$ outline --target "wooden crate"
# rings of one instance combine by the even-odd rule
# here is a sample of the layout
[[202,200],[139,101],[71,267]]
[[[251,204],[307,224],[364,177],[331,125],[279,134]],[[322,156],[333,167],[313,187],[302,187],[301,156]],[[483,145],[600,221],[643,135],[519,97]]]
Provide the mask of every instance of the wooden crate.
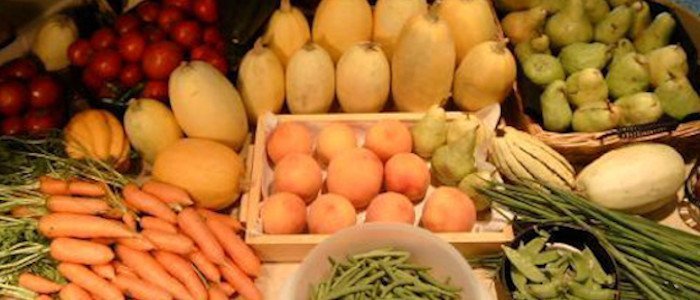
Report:
[[[259,218],[260,207],[263,200],[266,180],[265,176],[271,176],[265,147],[271,126],[269,122],[302,122],[316,126],[322,126],[331,122],[343,122],[355,128],[361,124],[367,125],[384,119],[393,119],[401,121],[409,125],[418,121],[424,115],[417,113],[383,113],[381,114],[338,114],[316,115],[280,115],[260,118],[258,123],[253,152],[253,160],[249,191],[244,197],[242,205],[242,219],[247,223],[246,242],[257,250],[263,261],[272,262],[290,262],[301,261],[311,249],[325,239],[328,235],[313,234],[271,235],[262,233]],[[454,245],[461,252],[466,256],[500,251],[500,245],[510,242],[513,238],[513,233],[510,226],[505,226],[501,231],[489,232],[441,233],[437,235]],[[448,119],[455,119],[461,113],[448,113]],[[500,108],[495,106],[496,114],[500,115]],[[493,111],[485,113],[493,115]]]

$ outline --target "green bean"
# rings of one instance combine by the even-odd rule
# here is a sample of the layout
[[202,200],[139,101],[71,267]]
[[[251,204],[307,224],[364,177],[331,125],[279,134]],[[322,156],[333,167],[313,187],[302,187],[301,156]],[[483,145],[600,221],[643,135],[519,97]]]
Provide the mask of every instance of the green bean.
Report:
[[517,250],[522,254],[522,255],[531,259],[535,257],[537,254],[541,252],[547,242],[549,238],[544,236],[542,237],[538,237],[533,239],[526,244],[520,249]]
[[613,284],[614,280],[613,276],[606,273],[603,269],[600,263],[592,251],[586,246],[582,252],[582,256],[586,257],[590,264],[591,274],[592,279],[597,283],[607,285]]
[[572,253],[571,260],[572,265],[575,271],[576,271],[575,275],[574,280],[581,282],[586,281],[589,277],[592,270],[593,265],[586,256],[581,253]]
[[583,285],[576,282],[571,282],[569,285],[571,294],[580,298],[587,300],[614,300],[616,293],[616,291],[611,289],[593,289],[587,288]]
[[344,296],[358,292],[359,292],[372,289],[372,286],[368,285],[364,285],[366,286],[358,286],[348,287],[341,289],[335,290],[325,297],[323,299],[331,300],[334,299],[338,299]]
[[562,286],[562,280],[556,279],[549,282],[538,284],[528,284],[527,287],[528,292],[534,296],[540,299],[544,299],[555,298],[559,293]]
[[526,277],[530,280],[539,283],[543,282],[547,280],[546,276],[530,261],[525,257],[515,250],[511,248],[506,246],[501,246],[506,256],[515,268],[516,268]]
[[516,269],[512,269],[514,270],[511,270],[511,278],[515,286],[517,291],[519,291],[522,295],[522,299],[533,300],[537,299],[531,295],[527,289],[527,278],[521,273]]
[[533,259],[533,263],[536,265],[544,265],[551,262],[555,261],[561,257],[561,256],[558,250],[548,250],[537,254]]

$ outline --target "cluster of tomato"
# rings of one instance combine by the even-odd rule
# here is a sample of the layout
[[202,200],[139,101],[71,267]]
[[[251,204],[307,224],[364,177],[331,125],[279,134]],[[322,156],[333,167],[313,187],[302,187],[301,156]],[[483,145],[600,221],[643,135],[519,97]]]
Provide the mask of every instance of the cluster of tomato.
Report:
[[59,81],[51,75],[43,71],[38,64],[28,57],[22,57],[9,62],[0,68],[0,135],[39,134],[62,125],[65,109],[64,105],[63,88]]
[[164,0],[160,2],[146,1],[128,13],[118,16],[112,27],[101,28],[94,32],[90,38],[77,40],[68,48],[68,56],[74,66],[83,67],[82,81],[97,97],[112,98],[120,91],[131,88],[140,83],[145,83],[140,96],[166,101],[168,97],[168,78],[172,71],[184,60],[204,60],[224,73],[228,71],[228,63],[224,55],[225,42],[216,25],[218,10],[216,0]]

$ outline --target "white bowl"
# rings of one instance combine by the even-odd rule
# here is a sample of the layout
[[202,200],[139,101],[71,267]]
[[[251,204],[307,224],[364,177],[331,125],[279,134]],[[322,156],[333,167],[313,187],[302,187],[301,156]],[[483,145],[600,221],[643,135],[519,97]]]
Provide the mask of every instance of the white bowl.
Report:
[[411,253],[410,262],[432,268],[431,273],[437,279],[443,281],[450,277],[450,285],[462,287],[461,299],[470,300],[491,299],[483,289],[471,268],[464,258],[454,247],[426,230],[411,225],[380,223],[370,223],[355,226],[342,230],[325,240],[313,249],[309,255],[303,260],[301,266],[287,284],[281,299],[290,300],[308,300],[311,287],[327,279],[331,267],[328,261],[328,256],[343,262],[346,256],[369,251],[379,248],[392,247],[399,250],[404,250]]

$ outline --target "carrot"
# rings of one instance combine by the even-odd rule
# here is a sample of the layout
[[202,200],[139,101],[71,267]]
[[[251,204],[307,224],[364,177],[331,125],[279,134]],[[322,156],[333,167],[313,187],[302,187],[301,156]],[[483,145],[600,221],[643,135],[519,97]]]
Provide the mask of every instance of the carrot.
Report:
[[109,246],[117,242],[116,241],[116,240],[112,238],[93,238],[89,240],[93,242],[94,243],[96,243]]
[[107,246],[89,241],[69,238],[55,238],[50,245],[50,253],[53,258],[61,262],[67,262],[71,263],[92,265],[109,263],[114,258],[114,254],[111,249]]
[[178,214],[177,218],[178,224],[183,233],[192,238],[206,257],[211,261],[217,264],[222,263],[225,257],[224,250],[204,221],[194,209],[190,208],[185,208]]
[[141,228],[146,229],[152,229],[170,233],[177,233],[177,229],[174,225],[163,220],[158,218],[149,216],[146,216],[141,218],[140,222]]
[[20,286],[35,292],[48,294],[55,293],[61,290],[62,285],[40,276],[39,276],[27,272],[20,274],[18,282]]
[[184,255],[194,251],[194,243],[191,239],[184,235],[180,234],[174,234],[156,230],[146,229],[140,232],[144,237],[155,245],[156,249],[168,251],[175,253]]
[[41,176],[39,179],[39,189],[42,193],[50,195],[70,195],[70,192],[68,188],[68,182],[63,180],[54,178],[47,176]]
[[119,222],[95,216],[66,213],[53,213],[40,218],[38,226],[40,232],[45,236],[50,238],[65,237],[88,238],[99,238],[104,237],[108,238],[115,237],[130,237],[136,234],[127,229],[124,225]]
[[195,204],[194,203],[189,195],[185,190],[170,184],[160,182],[152,180],[150,180],[143,184],[142,189],[143,191],[152,195],[156,197],[160,200],[166,203],[174,203],[187,206]]
[[228,300],[229,298],[221,288],[217,286],[213,285],[209,288],[208,294],[209,296],[209,300]]
[[98,297],[105,300],[117,300],[115,299],[123,300],[124,296],[117,287],[107,281],[85,267],[81,265],[70,263],[60,263],[58,266],[58,270],[65,278]]
[[206,278],[210,281],[218,283],[220,282],[221,276],[219,271],[215,264],[210,261],[201,251],[197,250],[189,254],[189,258],[190,260],[204,276]]
[[234,263],[227,259],[225,263],[220,266],[220,270],[223,276],[227,282],[231,284],[240,295],[244,298],[248,300],[259,300],[263,299],[262,294],[259,289],[255,286],[253,282],[242,270],[237,267]]
[[108,203],[101,199],[75,197],[58,195],[54,195],[49,197],[46,201],[46,207],[52,212],[60,212],[96,215],[106,213],[111,209]]
[[116,286],[133,298],[143,300],[170,300],[174,298],[166,291],[155,285],[134,277],[119,275],[112,281]]
[[116,260],[112,262],[113,266],[117,275],[121,275],[128,276],[138,277],[136,273],[128,267],[122,263]]
[[197,208],[197,212],[204,218],[207,219],[212,218],[222,222],[233,229],[237,232],[243,231],[244,229],[243,225],[239,221],[233,217],[228,215],[221,214],[207,209],[201,208]]
[[156,246],[149,240],[140,234],[139,236],[130,238],[121,238],[117,240],[117,244],[125,246],[135,250],[142,251],[148,251],[156,249]]
[[166,269],[166,271],[182,283],[188,290],[191,295],[197,300],[207,300],[207,291],[203,283],[191,263],[180,256],[175,254],[163,251],[156,251],[154,254],[155,259]]
[[73,179],[68,182],[68,190],[71,195],[83,196],[94,197],[100,197],[106,195],[106,192],[102,185],[95,183]]
[[206,223],[224,249],[234,262],[247,274],[255,277],[259,276],[261,269],[261,264],[260,260],[249,246],[230,228],[220,221],[213,219],[208,219]]
[[121,219],[122,221],[130,230],[135,231],[137,230],[137,223],[136,218],[134,214],[130,212],[127,212],[122,215]]
[[111,263],[107,263],[105,264],[93,265],[90,267],[93,272],[104,278],[109,280],[113,280],[116,276],[116,272],[114,267]]
[[22,206],[17,206],[11,209],[11,215],[16,218],[25,218],[38,217],[46,214],[47,212],[45,208],[44,207],[34,206],[28,206],[20,205]]
[[177,222],[176,214],[164,203],[158,200],[156,197],[142,191],[134,184],[127,184],[123,189],[124,198],[126,203],[134,207],[138,210],[160,218],[168,222],[173,223]]
[[73,283],[69,283],[63,287],[59,293],[59,299],[64,300],[93,300],[89,293],[77,285]]
[[121,208],[117,208],[115,207],[113,208],[112,208],[108,211],[104,213],[101,214],[101,216],[107,218],[117,220],[121,220],[124,214],[124,212]]
[[233,295],[236,291],[229,283],[225,282],[221,282],[219,285],[219,288],[228,296],[229,296]]
[[167,272],[162,265],[157,262],[152,256],[145,252],[134,250],[124,246],[118,245],[116,249],[117,254],[124,264],[137,273],[137,275],[146,281],[159,287],[165,290],[179,300],[191,300],[193,299],[185,287],[169,274]]
[[41,294],[34,298],[36,300],[52,300],[54,299],[50,296],[45,294]]

